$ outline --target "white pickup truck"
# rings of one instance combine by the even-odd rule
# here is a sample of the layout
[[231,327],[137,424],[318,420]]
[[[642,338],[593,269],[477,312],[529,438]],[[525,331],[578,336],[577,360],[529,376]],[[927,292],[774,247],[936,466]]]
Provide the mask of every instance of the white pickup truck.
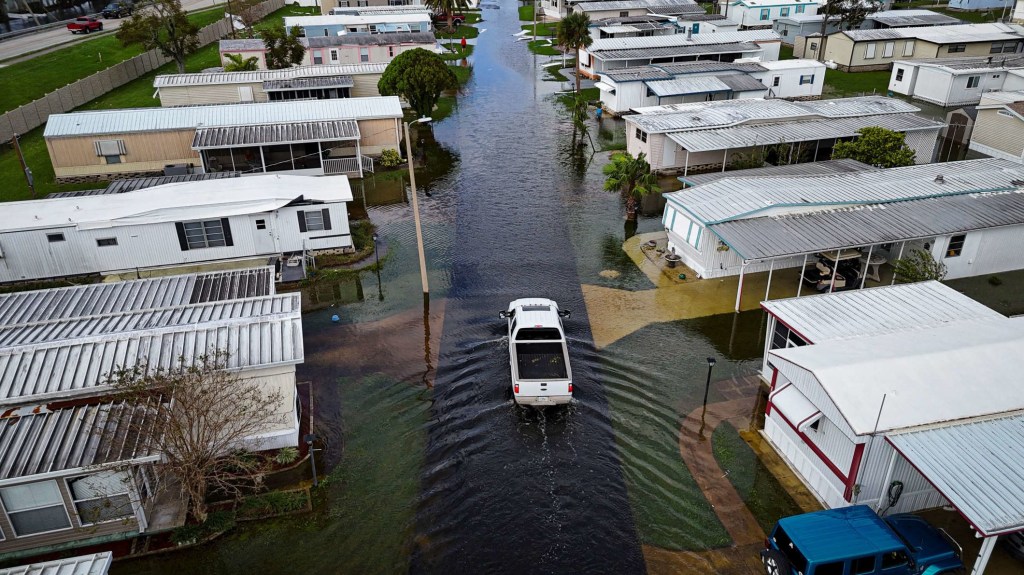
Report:
[[499,312],[499,317],[507,320],[508,326],[513,395],[518,404],[539,407],[569,403],[572,399],[573,387],[562,318],[570,315],[569,311],[560,311],[555,301],[542,298],[525,298],[511,301],[506,311]]

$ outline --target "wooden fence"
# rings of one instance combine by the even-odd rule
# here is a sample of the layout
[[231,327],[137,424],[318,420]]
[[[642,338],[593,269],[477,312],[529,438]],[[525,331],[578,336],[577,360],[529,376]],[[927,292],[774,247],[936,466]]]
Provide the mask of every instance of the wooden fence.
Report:
[[[0,116],[0,142],[9,142],[15,134],[23,134],[45,124],[50,114],[68,112],[139,77],[173,60],[154,49],[122,62],[58,89],[30,103],[23,105]],[[199,33],[199,46],[205,46],[226,36],[231,30],[230,21],[226,18],[202,28]],[[268,0],[253,8],[254,14],[260,19],[284,6],[286,0]]]

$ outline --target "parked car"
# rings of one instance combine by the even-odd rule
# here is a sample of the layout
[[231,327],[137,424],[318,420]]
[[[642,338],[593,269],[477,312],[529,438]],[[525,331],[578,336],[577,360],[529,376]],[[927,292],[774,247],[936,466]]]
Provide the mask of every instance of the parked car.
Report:
[[103,18],[113,19],[131,15],[133,11],[133,6],[131,2],[123,1],[109,3],[102,11]]
[[944,531],[937,529],[916,515],[902,514],[881,518],[869,507],[861,505],[815,512],[784,518],[778,522],[766,541],[766,549],[760,554],[767,575],[842,575],[849,572],[864,575],[908,575],[945,573],[963,568],[960,546]]
[[67,28],[72,34],[79,33],[87,34],[93,31],[101,31],[103,28],[103,23],[98,19],[90,17],[79,17],[67,24]]
[[506,311],[499,312],[499,317],[507,320],[513,395],[518,404],[539,407],[569,403],[572,399],[573,387],[562,318],[570,315],[569,311],[561,311],[553,300],[542,298],[523,298],[510,302]]
[[[444,13],[433,13],[432,17],[436,25],[442,25],[447,26],[448,22],[448,15]],[[455,13],[452,16],[452,26],[461,26],[466,20],[465,14]]]

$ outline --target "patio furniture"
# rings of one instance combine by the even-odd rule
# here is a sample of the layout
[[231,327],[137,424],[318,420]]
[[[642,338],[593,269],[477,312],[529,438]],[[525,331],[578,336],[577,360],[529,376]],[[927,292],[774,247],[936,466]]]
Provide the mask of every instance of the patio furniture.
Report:
[[860,258],[861,265],[866,264],[866,268],[865,277],[879,283],[881,280],[879,271],[881,265],[888,263],[888,254],[883,251],[871,253],[870,260],[866,254]]

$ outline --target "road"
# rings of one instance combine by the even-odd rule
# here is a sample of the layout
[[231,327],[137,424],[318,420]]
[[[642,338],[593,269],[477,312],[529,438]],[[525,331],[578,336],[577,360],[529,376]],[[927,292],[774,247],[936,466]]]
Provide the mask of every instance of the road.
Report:
[[[103,19],[104,28],[103,32],[86,35],[82,34],[72,34],[64,27],[51,28],[32,34],[28,34],[0,42],[0,61],[6,64],[13,63],[6,61],[37,52],[52,50],[73,43],[85,41],[103,34],[113,33],[121,24],[122,19]],[[223,3],[215,0],[182,0],[182,7],[189,12],[207,9]]]

